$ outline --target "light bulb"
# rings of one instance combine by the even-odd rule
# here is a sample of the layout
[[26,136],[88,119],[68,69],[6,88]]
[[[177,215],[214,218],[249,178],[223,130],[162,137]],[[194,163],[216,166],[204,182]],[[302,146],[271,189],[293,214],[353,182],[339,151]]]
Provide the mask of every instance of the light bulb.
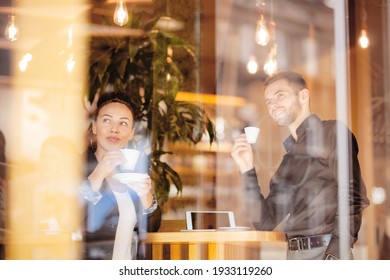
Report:
[[266,46],[270,40],[270,35],[268,30],[266,26],[266,23],[262,14],[260,18],[257,22],[256,30],[255,39],[257,43],[258,44],[262,46]]
[[369,38],[368,38],[366,29],[362,29],[360,33],[359,42],[360,46],[364,49],[368,47],[369,45]]
[[18,39],[19,35],[19,30],[15,22],[15,16],[13,15],[12,14],[9,18],[4,34],[5,38],[10,41],[14,41]]
[[267,60],[265,61],[263,69],[265,73],[269,76],[270,76],[278,70],[278,63],[276,59],[276,46],[274,46],[268,55]]
[[128,22],[129,18],[127,9],[126,4],[123,3],[123,0],[118,0],[114,14],[114,15],[113,19],[116,25],[122,26],[126,24]]
[[247,71],[251,74],[253,74],[257,73],[258,69],[258,63],[257,63],[255,58],[252,56],[251,56],[247,64]]

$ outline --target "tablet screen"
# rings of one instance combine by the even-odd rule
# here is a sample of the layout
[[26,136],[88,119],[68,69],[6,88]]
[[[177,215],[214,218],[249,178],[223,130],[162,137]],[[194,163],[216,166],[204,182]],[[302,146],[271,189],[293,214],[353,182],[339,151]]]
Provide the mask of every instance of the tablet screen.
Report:
[[217,229],[221,227],[235,227],[234,215],[232,211],[187,211],[186,216],[187,230],[202,230]]

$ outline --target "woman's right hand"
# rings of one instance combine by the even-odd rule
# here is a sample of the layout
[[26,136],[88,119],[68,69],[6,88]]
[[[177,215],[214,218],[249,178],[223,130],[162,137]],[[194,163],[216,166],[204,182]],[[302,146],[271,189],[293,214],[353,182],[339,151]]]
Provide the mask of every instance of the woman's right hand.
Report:
[[123,163],[127,161],[120,150],[116,150],[114,151],[110,151],[105,153],[100,159],[96,167],[92,173],[87,177],[91,181],[92,188],[96,193],[100,188],[104,180],[109,177],[113,174],[116,167]]
[[238,138],[234,141],[234,143],[233,147],[231,151],[231,155],[240,169],[240,172],[243,173],[253,169],[254,166],[253,153],[251,145],[247,141],[245,134],[240,134]]

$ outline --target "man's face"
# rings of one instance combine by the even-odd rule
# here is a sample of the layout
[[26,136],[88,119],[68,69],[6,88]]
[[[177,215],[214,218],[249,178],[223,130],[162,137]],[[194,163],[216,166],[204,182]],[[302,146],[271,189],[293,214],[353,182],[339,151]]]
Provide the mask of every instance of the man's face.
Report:
[[279,79],[267,86],[265,90],[265,101],[270,115],[275,121],[279,126],[288,126],[296,120],[302,111],[302,107],[299,101],[299,95],[293,87],[291,87],[287,81],[283,79]]

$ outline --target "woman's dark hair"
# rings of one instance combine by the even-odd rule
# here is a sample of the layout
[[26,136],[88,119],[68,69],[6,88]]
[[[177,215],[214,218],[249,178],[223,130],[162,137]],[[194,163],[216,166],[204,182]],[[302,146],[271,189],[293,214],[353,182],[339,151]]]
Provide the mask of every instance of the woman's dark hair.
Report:
[[98,103],[97,101],[97,106],[94,118],[95,120],[99,113],[100,109],[104,106],[108,104],[117,102],[118,103],[124,104],[130,110],[133,117],[134,124],[135,120],[135,113],[133,108],[131,104],[131,99],[128,95],[123,92],[119,91],[115,92],[110,92],[102,94],[99,98]]

